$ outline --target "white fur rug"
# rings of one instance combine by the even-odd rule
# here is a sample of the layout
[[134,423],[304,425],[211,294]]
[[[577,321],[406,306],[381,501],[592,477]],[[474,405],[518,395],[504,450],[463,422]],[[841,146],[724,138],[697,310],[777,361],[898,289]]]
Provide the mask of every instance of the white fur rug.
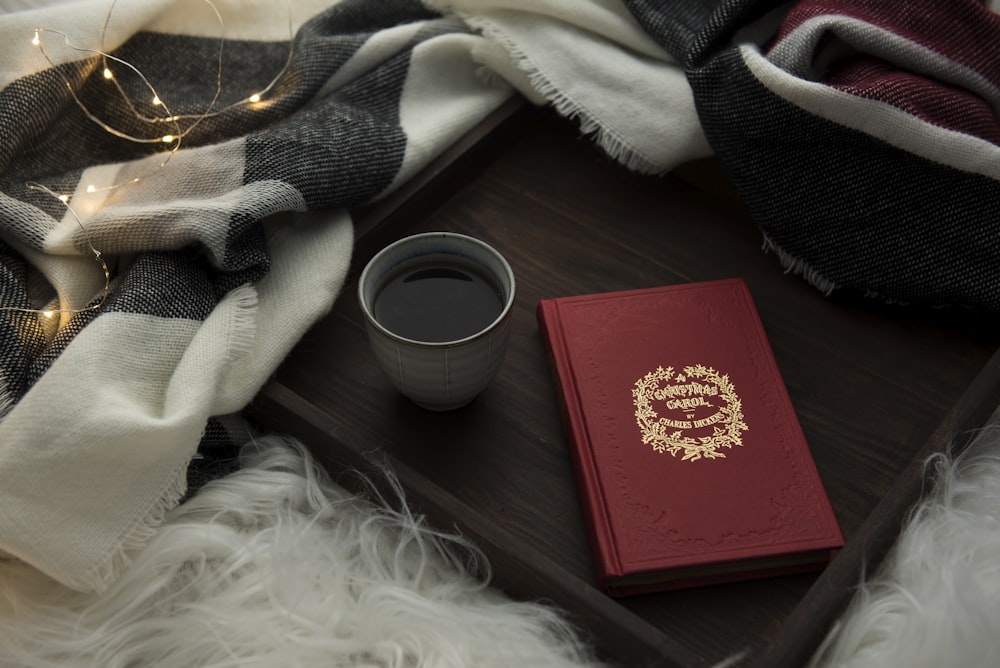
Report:
[[333,484],[297,443],[269,437],[244,448],[245,469],[209,485],[171,514],[165,527],[135,557],[121,579],[103,594],[78,594],[13,561],[0,565],[0,666],[7,668],[86,667],[90,668],[299,667],[568,667],[594,664],[588,647],[557,612],[540,604],[514,602],[487,586],[488,566],[477,551],[459,537],[432,531],[418,517],[358,498]]
[[995,668],[1000,665],[1000,427],[994,422],[959,456],[937,455],[928,462],[934,483],[932,491],[915,507],[895,546],[877,573],[860,587],[848,611],[832,631],[826,647],[817,654],[813,668]]
[[[431,530],[422,520],[379,499],[365,500],[336,486],[296,442],[270,436],[244,448],[245,469],[210,484],[178,509],[112,588],[101,594],[79,594],[14,561],[0,562],[0,664],[3,668],[270,667],[434,668],[497,667],[557,668],[599,665],[589,645],[556,611],[541,604],[515,602],[488,586],[489,566],[463,538]],[[961,457],[937,456],[928,463],[935,473],[933,490],[920,504],[883,567],[859,589],[855,600],[811,665],[815,668],[994,668],[1000,665],[1000,426],[992,426]],[[741,665],[736,656],[726,666]]]

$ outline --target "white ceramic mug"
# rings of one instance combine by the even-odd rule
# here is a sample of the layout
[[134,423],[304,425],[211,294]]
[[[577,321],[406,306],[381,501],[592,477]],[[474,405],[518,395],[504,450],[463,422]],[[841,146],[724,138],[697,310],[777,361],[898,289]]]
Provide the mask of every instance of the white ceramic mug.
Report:
[[[381,367],[395,388],[419,406],[436,411],[453,410],[466,405],[488,385],[498,371],[506,350],[515,291],[514,275],[505,258],[491,246],[475,238],[452,232],[429,232],[403,238],[382,249],[368,262],[359,279],[358,294],[372,348]],[[402,299],[400,309],[407,312],[413,328],[386,314],[389,291],[399,289],[402,284],[419,285],[419,280],[411,281],[411,277],[428,275],[434,271],[428,267],[444,266],[484,278],[495,296],[473,302],[464,311],[476,311],[482,325],[470,320],[464,323],[465,330],[473,326],[474,331],[453,330],[429,332],[425,329],[450,321],[450,316],[461,316],[459,302],[449,293],[441,292],[442,301],[417,306]],[[466,290],[464,282],[427,280],[424,290],[449,289],[454,285]]]

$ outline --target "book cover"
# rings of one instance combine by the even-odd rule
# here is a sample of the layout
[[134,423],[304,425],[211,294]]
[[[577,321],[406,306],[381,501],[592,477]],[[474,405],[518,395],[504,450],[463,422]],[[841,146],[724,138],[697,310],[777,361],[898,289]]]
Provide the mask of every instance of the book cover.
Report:
[[537,313],[541,336],[550,357],[562,404],[565,432],[590,539],[599,587],[612,597],[822,569],[844,541],[747,285],[741,278],[654,288],[540,300]]

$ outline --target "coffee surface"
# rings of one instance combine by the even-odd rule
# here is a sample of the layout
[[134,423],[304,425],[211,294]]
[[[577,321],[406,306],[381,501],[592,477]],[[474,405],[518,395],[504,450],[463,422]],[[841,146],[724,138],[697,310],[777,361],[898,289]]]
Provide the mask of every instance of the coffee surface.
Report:
[[504,300],[501,289],[481,272],[459,262],[446,259],[412,261],[404,265],[389,275],[378,289],[373,302],[373,312],[376,319],[383,327],[402,337],[423,342],[443,342],[459,340],[478,333],[490,325],[502,312]]

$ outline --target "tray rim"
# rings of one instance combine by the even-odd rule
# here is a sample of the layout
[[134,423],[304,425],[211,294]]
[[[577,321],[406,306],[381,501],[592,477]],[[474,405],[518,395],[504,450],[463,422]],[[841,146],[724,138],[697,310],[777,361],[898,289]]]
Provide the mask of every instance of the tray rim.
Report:
[[[536,580],[541,587],[531,591],[505,579],[501,568],[497,585],[515,597],[537,599],[540,594],[567,612],[572,622],[601,638],[602,644],[618,658],[631,656],[638,662],[629,665],[688,666],[698,663],[698,657],[650,623],[489,520],[424,475],[383,451],[376,461],[337,439],[333,418],[288,387],[273,379],[263,388],[245,412],[263,426],[275,422],[307,443],[322,440],[329,448],[310,448],[330,471],[385,467],[395,472],[409,503],[439,526],[451,525],[479,546],[489,561],[527,570],[528,580]],[[750,659],[752,667],[773,668],[800,666],[807,662],[834,627],[836,620],[846,609],[865,572],[873,572],[891,550],[909,510],[927,490],[926,459],[945,450],[958,454],[969,442],[960,438],[985,425],[1000,405],[1000,351],[999,347],[901,472],[889,492],[874,507],[856,533],[818,577],[765,648]],[[360,265],[391,238],[397,226],[436,207],[468,173],[485,164],[512,135],[545,112],[514,95],[453,145],[429,163],[419,174],[384,199],[351,211],[355,224],[355,264]],[[677,175],[695,186],[705,171],[716,172],[710,164],[697,164]]]

